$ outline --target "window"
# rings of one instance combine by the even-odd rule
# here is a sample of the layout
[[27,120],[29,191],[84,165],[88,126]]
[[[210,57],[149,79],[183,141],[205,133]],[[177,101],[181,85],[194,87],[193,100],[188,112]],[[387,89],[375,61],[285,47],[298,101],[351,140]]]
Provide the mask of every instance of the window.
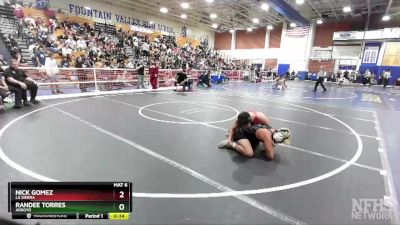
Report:
[[379,47],[375,46],[374,47],[369,46],[365,47],[365,48],[363,60],[363,63],[376,63],[377,61],[379,51]]

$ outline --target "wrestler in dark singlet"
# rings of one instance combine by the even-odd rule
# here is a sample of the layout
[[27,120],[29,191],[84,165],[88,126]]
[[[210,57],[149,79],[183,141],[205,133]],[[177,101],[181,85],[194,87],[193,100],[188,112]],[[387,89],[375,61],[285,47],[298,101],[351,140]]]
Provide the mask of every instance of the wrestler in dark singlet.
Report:
[[290,137],[290,131],[285,128],[278,129],[274,129],[267,125],[252,124],[253,119],[249,112],[243,112],[238,115],[238,119],[234,127],[229,130],[228,139],[219,143],[218,148],[229,148],[233,149],[238,152],[244,156],[249,157],[253,157],[255,147],[261,142],[263,143],[265,150],[266,157],[269,159],[273,159],[275,154],[274,148],[275,144],[282,143]]

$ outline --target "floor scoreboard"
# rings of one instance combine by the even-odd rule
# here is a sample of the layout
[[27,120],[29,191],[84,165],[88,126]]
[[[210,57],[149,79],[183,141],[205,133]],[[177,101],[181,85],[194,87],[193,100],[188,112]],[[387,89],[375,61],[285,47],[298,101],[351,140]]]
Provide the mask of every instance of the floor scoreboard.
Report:
[[128,220],[132,210],[132,182],[8,182],[8,210],[12,215],[12,219],[99,219],[122,220]]

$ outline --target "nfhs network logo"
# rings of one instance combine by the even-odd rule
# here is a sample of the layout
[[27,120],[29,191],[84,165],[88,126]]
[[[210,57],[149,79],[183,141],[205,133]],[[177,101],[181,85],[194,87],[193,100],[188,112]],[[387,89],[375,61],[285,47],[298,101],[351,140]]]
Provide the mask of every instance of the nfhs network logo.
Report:
[[392,207],[390,202],[383,200],[385,199],[364,198],[361,198],[357,199],[352,199],[352,211],[351,218],[355,220],[391,220],[392,218]]

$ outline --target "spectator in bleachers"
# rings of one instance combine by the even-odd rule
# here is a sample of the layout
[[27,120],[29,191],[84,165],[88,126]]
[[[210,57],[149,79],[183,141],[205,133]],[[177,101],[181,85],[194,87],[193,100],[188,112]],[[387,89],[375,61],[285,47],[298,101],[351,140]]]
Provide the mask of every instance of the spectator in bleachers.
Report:
[[[50,53],[49,57],[47,57],[45,63],[45,67],[46,73],[48,78],[51,83],[56,83],[60,80],[58,79],[59,71],[59,70],[56,59],[54,57],[54,53]],[[64,93],[59,90],[59,85],[55,84],[51,84],[53,85],[50,85],[52,92],[52,94],[59,94]]]
[[127,69],[134,69],[135,68],[135,64],[134,59],[129,59],[129,61],[127,65],[126,66]]
[[92,60],[94,59],[90,57],[86,57],[85,60],[84,65],[82,65],[86,68],[93,68],[95,64],[95,60]]
[[45,65],[46,58],[45,53],[42,46],[39,46],[39,47],[35,54],[36,58],[37,67],[44,67]]
[[150,48],[149,44],[147,42],[143,42],[142,47],[143,56],[147,57],[149,56]]
[[69,36],[67,40],[66,39],[65,44],[71,48],[71,49],[75,50],[77,45],[76,42],[72,36]]
[[28,48],[29,53],[31,61],[32,61],[34,67],[37,67],[36,55],[36,51],[37,47],[35,43],[31,43]]
[[62,50],[62,46],[54,40],[48,40],[46,43],[46,48],[47,52],[54,53],[63,51]]
[[[6,60],[4,60],[3,55],[0,54],[0,69],[1,71],[2,67],[4,67],[8,66],[8,64]],[[2,70],[1,72],[3,72]]]
[[[126,68],[129,62],[127,54],[125,50],[130,48],[134,54],[129,56],[135,59],[143,58],[147,61],[157,60],[161,62],[160,69],[175,69],[180,68],[182,64],[185,66],[190,65],[195,69],[203,69],[208,66],[212,68],[230,69],[234,68],[233,62],[223,60],[219,54],[210,50],[207,41],[202,41],[199,46],[195,46],[191,43],[184,43],[184,46],[178,47],[174,37],[164,36],[157,36],[151,41],[148,35],[143,36],[133,33],[126,32],[121,29],[113,34],[109,34],[104,31],[96,31],[86,23],[80,24],[66,20],[52,26],[53,20],[50,19],[46,25],[42,19],[25,18],[23,25],[29,43],[34,43],[38,46],[41,45],[52,52],[61,52],[63,57],[69,55],[77,57],[82,54],[92,60],[97,67],[100,65],[112,68]],[[63,32],[52,30],[55,26]],[[57,38],[54,33],[57,33]]]
[[17,59],[22,60],[21,54],[21,50],[18,45],[14,38],[14,35],[10,34],[6,40],[6,46],[10,53],[11,57]]
[[63,56],[61,63],[61,67],[64,68],[69,68],[70,66],[70,64],[69,55],[67,56]]
[[7,85],[3,76],[3,70],[1,66],[0,68],[0,113],[4,112],[5,109],[3,105],[3,100],[8,96],[9,90]]
[[85,40],[81,37],[77,42],[77,48],[84,49],[88,48],[87,47]]
[[12,56],[13,56],[20,51],[19,50],[18,44],[15,39],[13,34],[10,34],[6,36],[4,40],[6,46],[9,50]]
[[62,52],[62,56],[65,57],[69,55],[72,55],[72,49],[68,46],[70,45],[65,44],[61,51]]
[[54,19],[49,19],[48,24],[48,29],[50,33],[54,33],[55,29],[56,29],[57,25]]
[[[28,77],[24,71],[18,68],[18,61],[15,59],[11,59],[11,66],[5,70],[4,75],[7,84],[10,92],[13,92],[15,95],[15,103],[14,108],[18,109],[22,107],[22,102],[23,100],[23,105],[27,106],[31,106],[31,104],[39,104],[40,102],[35,99],[37,93],[38,87],[36,83],[32,78]],[[27,90],[29,90],[31,98],[29,103],[27,100]]]
[[36,24],[34,19],[30,17],[25,17],[24,22],[25,24],[29,26],[36,27]]

